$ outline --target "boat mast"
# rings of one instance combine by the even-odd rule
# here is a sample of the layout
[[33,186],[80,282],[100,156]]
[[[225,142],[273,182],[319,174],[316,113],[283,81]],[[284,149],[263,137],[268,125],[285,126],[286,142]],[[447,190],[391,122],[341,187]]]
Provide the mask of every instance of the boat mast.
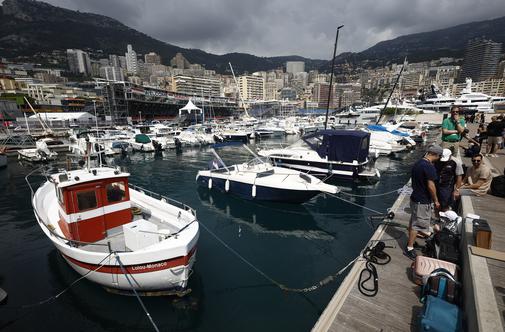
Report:
[[394,85],[389,95],[385,105],[384,104],[384,108],[382,109],[376,122],[376,126],[380,121],[384,112],[386,109],[388,104],[397,85],[404,69],[407,63],[407,57],[405,57],[404,62],[401,69],[399,74],[398,75]]
[[[44,131],[44,134],[47,135],[53,134],[52,130],[50,129],[48,125],[44,123],[44,122],[40,116],[34,109],[26,97],[24,97],[24,99],[30,108],[31,110],[35,115],[42,127]],[[46,115],[47,117],[47,114]]]
[[241,102],[245,112],[246,117],[248,117],[249,119],[250,115],[248,113],[248,112],[241,94],[240,88],[236,79],[236,77],[234,73],[233,68],[231,64],[231,62],[229,62],[229,64],[234,80],[238,90],[239,98]]
[[202,125],[204,124],[205,120],[204,102],[204,98],[203,87],[201,87],[202,103]]
[[326,131],[327,127],[327,126],[329,111],[330,102],[332,94],[332,85],[334,70],[334,65],[336,54],[337,45],[338,41],[339,31],[344,25],[341,25],[337,27],[336,36],[334,47],[333,57],[332,58],[331,71],[329,88],[327,106],[326,110],[326,114],[324,128]]

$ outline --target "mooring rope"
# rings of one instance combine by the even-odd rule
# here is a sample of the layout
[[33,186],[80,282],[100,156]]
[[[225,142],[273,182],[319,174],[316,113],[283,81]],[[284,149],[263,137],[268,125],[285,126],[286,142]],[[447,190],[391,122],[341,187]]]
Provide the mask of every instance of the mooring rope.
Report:
[[348,196],[357,197],[365,197],[363,198],[372,197],[376,197],[388,195],[396,193],[399,194],[407,194],[411,193],[412,189],[408,186],[405,185],[397,189],[383,193],[377,194],[369,194],[365,195],[353,194],[347,192],[341,191],[338,193],[343,194]]
[[62,295],[72,288],[77,283],[98,270],[103,267],[106,263],[105,262],[111,255],[113,253],[109,253],[109,255],[108,255],[97,264],[99,265],[96,269],[88,271],[88,272],[77,279],[64,289],[55,295],[52,296],[44,300],[42,300],[36,303],[18,306],[0,306],[0,308],[21,309],[26,309],[38,306],[49,303],[50,302],[57,299]]
[[204,229],[226,248],[246,264],[273,284],[280,288],[282,290],[290,292],[305,293],[313,291],[333,281],[346,270],[355,262],[362,257],[362,253],[352,260],[345,266],[334,274],[330,275],[309,287],[303,288],[292,288],[285,285],[277,281],[269,276],[250,262],[227,244],[207,227],[203,223],[199,223]]
[[382,214],[384,213],[374,209],[372,209],[367,207],[343,198],[337,195],[329,193],[326,193],[326,195],[328,195],[343,201],[356,206],[364,209],[377,214]]
[[115,251],[114,253],[116,259],[119,264],[121,269],[127,280],[130,286],[141,306],[152,325],[155,331],[159,332],[159,330],[157,326],[151,316],[144,304],[130,280],[130,278],[119,257]]

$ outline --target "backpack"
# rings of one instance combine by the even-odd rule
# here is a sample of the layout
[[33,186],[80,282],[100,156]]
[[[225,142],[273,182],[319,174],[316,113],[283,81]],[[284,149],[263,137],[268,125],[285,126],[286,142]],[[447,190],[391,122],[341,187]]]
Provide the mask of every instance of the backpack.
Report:
[[459,298],[460,284],[450,272],[443,268],[436,269],[426,278],[426,282],[421,286],[420,296],[420,300],[423,304],[429,295],[437,297],[441,299],[450,303],[457,304],[459,303]]
[[495,196],[501,197],[505,197],[505,177],[504,175],[500,175],[493,178],[491,184],[491,194]]

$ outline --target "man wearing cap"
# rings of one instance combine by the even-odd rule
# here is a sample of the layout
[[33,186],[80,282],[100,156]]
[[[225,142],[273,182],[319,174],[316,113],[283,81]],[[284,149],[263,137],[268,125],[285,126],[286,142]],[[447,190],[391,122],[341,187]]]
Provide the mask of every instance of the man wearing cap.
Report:
[[457,198],[459,198],[459,188],[462,184],[462,178],[464,174],[463,168],[460,162],[452,158],[452,153],[450,149],[444,149],[441,157],[434,165],[436,169],[438,178],[436,182],[437,194],[440,204],[440,210],[445,211],[449,209]]
[[452,106],[450,113],[450,116],[443,120],[442,127],[442,148],[452,148],[454,152],[454,156],[459,154],[459,143],[465,128],[465,123],[464,118],[459,116],[459,108],[456,106]]
[[433,206],[438,210],[440,207],[435,182],[437,179],[437,174],[433,163],[437,161],[443,153],[443,149],[437,145],[430,145],[424,157],[413,165],[411,176],[412,192],[410,199],[411,216],[409,226],[409,236],[407,246],[404,254],[413,260],[415,259],[416,255],[414,248],[414,243],[419,232],[429,234],[431,221],[433,213]]

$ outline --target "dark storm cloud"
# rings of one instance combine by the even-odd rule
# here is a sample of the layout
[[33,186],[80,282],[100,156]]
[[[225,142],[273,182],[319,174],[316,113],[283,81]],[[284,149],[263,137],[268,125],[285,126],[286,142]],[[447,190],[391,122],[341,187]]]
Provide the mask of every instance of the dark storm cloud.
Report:
[[459,24],[505,16],[505,6],[502,0],[352,0],[202,0],[45,0],[50,3],[62,7],[101,14],[115,18],[127,25],[159,39],[179,46],[202,49],[213,53],[244,52],[262,56],[286,55],[295,54],[315,58],[330,59],[336,26],[340,24],[346,24],[339,39],[339,51],[360,51],[381,41],[405,34],[429,31]]

